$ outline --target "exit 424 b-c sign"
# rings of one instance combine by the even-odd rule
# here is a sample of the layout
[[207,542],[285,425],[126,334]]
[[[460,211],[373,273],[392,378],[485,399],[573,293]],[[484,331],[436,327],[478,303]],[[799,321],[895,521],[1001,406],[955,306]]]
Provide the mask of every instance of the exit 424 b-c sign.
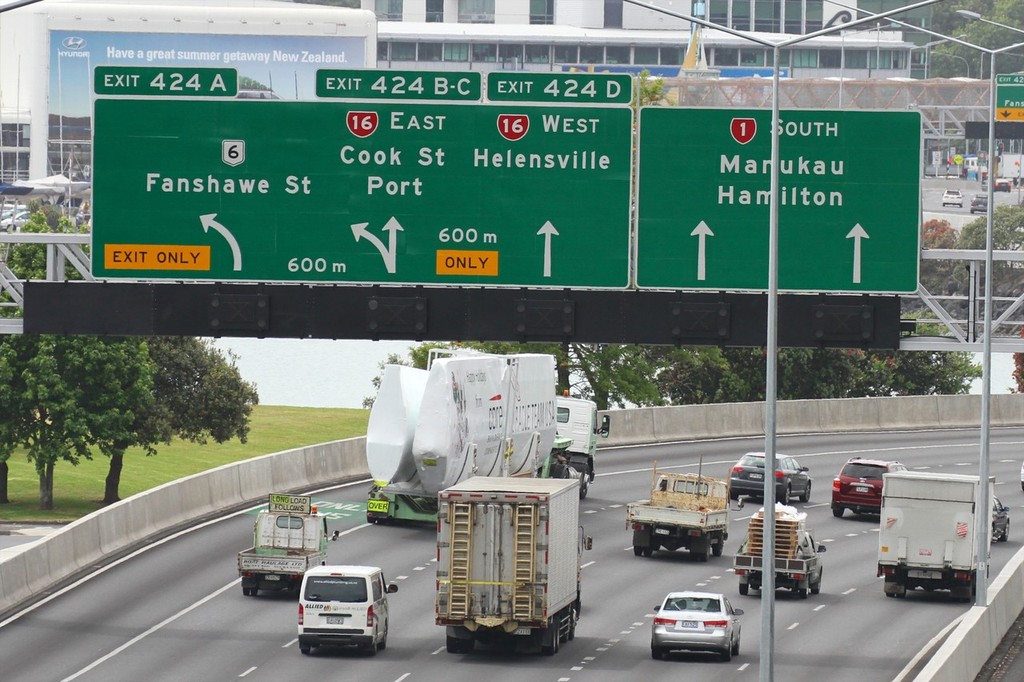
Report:
[[626,288],[628,281],[632,116],[630,108],[515,105],[310,102],[217,100],[202,101],[98,99],[95,105],[93,274],[105,278],[452,284],[511,286]]

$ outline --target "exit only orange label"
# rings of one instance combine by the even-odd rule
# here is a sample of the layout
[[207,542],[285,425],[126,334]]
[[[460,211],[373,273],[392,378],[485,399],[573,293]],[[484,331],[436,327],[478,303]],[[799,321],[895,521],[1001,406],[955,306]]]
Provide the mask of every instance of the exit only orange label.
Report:
[[147,244],[142,245],[126,244],[106,244],[104,254],[104,268],[112,270],[169,270],[210,271],[210,246],[155,245]]
[[436,254],[436,274],[445,275],[498,276],[498,251],[438,250]]

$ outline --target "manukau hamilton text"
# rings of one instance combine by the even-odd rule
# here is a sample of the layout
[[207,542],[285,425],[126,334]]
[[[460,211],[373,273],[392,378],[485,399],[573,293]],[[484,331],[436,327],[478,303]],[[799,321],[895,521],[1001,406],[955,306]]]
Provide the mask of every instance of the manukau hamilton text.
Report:
[[[835,207],[844,205],[842,191],[817,189],[812,183],[815,178],[832,178],[841,179],[844,174],[844,161],[811,158],[801,155],[794,159],[779,159],[779,176],[793,176],[780,181],[779,204],[785,206],[824,206]],[[722,154],[720,158],[719,173],[723,176],[733,175],[746,176],[771,176],[771,159],[742,158],[739,154],[730,155]],[[751,190],[738,188],[734,185],[719,184],[717,200],[719,205],[769,205],[771,197],[770,189]],[[838,124],[815,122],[781,122],[779,130],[780,136],[805,137],[838,137]]]

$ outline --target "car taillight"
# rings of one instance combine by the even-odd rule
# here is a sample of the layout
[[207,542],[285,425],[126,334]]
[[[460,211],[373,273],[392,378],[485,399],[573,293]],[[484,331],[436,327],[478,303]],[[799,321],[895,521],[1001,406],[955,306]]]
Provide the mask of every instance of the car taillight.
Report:
[[654,625],[675,625],[676,620],[672,618],[656,617],[655,616],[654,621]]
[[304,620],[304,609],[301,603],[298,606],[298,624],[303,626]]
[[720,627],[725,628],[728,624],[728,620],[705,620],[704,623],[705,627]]
[[732,472],[737,473],[739,473],[743,471],[743,467],[739,466],[735,466],[732,468]]
[[374,623],[374,610],[372,605],[367,608],[367,616],[366,627],[373,627]]
[[832,487],[834,491],[839,491],[841,488],[841,482],[839,478],[834,478]]
[[777,470],[776,472],[775,470],[775,476],[778,480],[779,479],[783,478],[784,475],[783,472]]

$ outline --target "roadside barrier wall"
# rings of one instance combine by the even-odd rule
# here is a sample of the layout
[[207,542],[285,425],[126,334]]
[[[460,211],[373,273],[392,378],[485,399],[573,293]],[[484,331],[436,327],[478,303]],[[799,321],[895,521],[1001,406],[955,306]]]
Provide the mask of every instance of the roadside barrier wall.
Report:
[[[369,475],[365,457],[365,436],[276,453],[231,464],[162,485],[92,513],[39,540],[22,551],[0,561],[0,614],[43,592],[108,555],[124,551],[144,541],[165,534],[193,520],[265,499],[270,492],[301,491],[354,477]],[[981,410],[981,396],[924,396],[914,397],[784,401],[777,402],[777,434],[979,427]],[[603,447],[689,440],[764,435],[765,403],[726,404],[644,408],[610,411],[611,435],[598,443]],[[973,607],[915,682],[962,682],[973,679],[1024,607],[1024,553],[1019,553],[989,588],[990,608]],[[991,426],[1024,426],[1024,394],[991,395],[990,420]]]

